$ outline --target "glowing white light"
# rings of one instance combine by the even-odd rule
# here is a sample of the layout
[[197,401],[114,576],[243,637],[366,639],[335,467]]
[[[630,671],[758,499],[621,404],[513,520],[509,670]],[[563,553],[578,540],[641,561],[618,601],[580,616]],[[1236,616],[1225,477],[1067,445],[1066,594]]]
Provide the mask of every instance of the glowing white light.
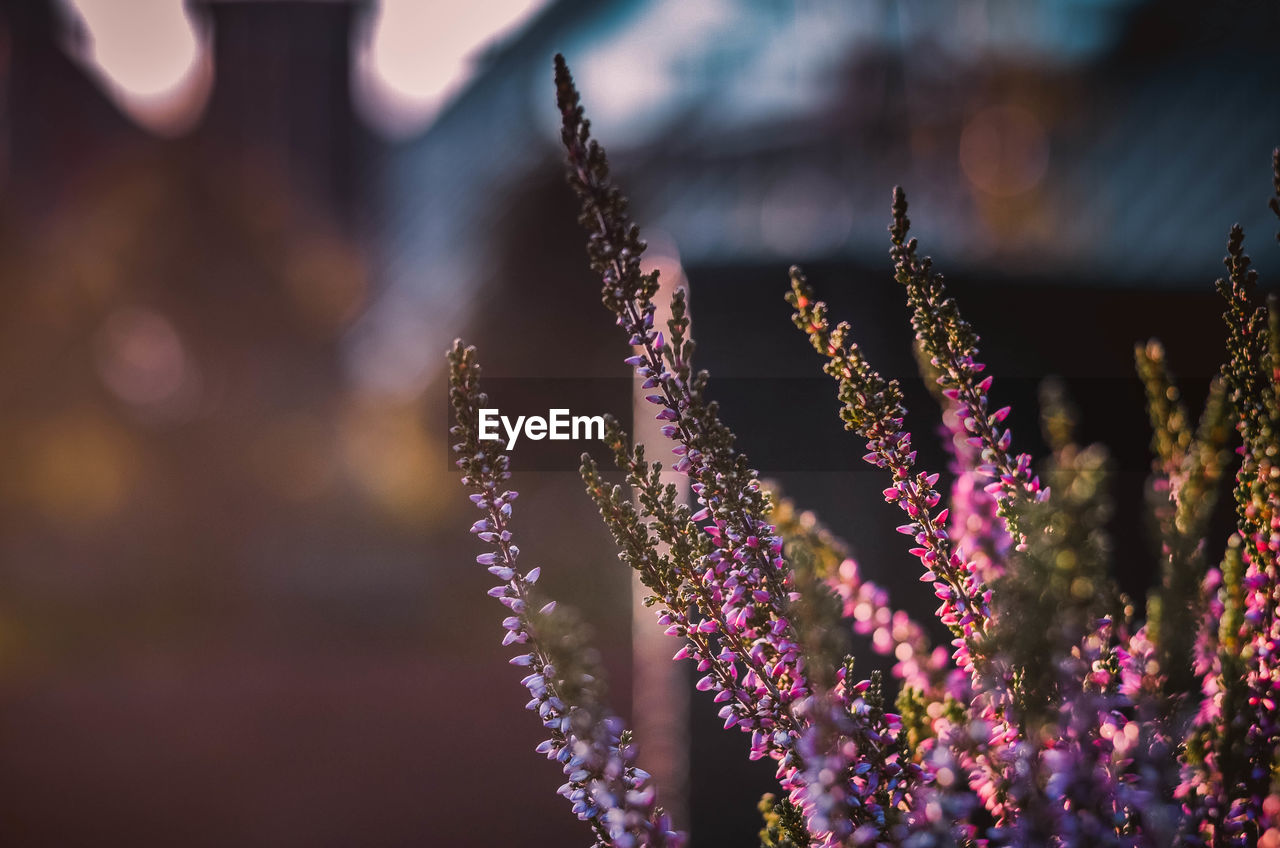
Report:
[[475,57],[480,50],[515,30],[546,4],[546,0],[488,0],[476,3],[428,3],[421,0],[382,0],[356,53],[355,86],[363,112],[379,129],[398,137],[423,129],[470,79]]
[[69,12],[83,23],[83,40],[71,46],[80,61],[97,77],[119,107],[142,125],[158,132],[172,134],[188,128],[200,114],[212,85],[212,67],[206,41],[201,38],[182,0],[63,0]]

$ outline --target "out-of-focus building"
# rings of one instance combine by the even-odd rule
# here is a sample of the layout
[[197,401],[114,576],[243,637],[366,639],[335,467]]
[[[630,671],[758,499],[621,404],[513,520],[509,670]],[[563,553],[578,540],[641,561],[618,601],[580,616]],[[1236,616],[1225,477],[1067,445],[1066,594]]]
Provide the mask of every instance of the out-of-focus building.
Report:
[[449,327],[466,307],[447,293],[458,269],[438,264],[441,254],[459,255],[464,268],[477,268],[487,230],[472,223],[505,215],[506,204],[488,202],[496,187],[543,172],[557,142],[548,56],[563,51],[574,69],[595,128],[619,164],[641,221],[676,244],[686,265],[758,264],[823,259],[878,265],[885,253],[884,225],[890,186],[907,186],[921,232],[952,269],[1129,286],[1188,287],[1216,274],[1225,220],[1265,233],[1269,212],[1256,199],[1280,125],[1272,82],[1277,63],[1267,39],[1277,25],[1273,9],[1248,3],[1210,12],[1194,4],[1145,4],[1129,0],[938,4],[641,0],[589,3],[552,3],[524,30],[483,57],[469,86],[418,137],[397,149],[388,172],[387,281],[395,297],[449,301],[435,319]]

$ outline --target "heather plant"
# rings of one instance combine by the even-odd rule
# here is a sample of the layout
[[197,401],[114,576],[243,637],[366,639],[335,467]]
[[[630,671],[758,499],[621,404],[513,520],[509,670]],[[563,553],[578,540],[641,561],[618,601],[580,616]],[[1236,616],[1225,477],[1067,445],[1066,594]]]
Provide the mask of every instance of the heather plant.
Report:
[[[1228,331],[1225,362],[1194,427],[1158,341],[1138,345],[1135,356],[1152,420],[1154,461],[1146,494],[1162,572],[1142,611],[1114,583],[1108,527],[1110,458],[1103,446],[1075,444],[1071,404],[1060,387],[1047,382],[1040,403],[1050,456],[1037,467],[1004,424],[1010,409],[995,407],[978,336],[911,234],[905,193],[894,190],[889,231],[893,278],[905,293],[921,371],[936,390],[950,481],[919,464],[900,383],[881,375],[796,268],[785,300],[835,386],[840,419],[866,446],[865,460],[882,474],[884,498],[904,513],[899,530],[934,596],[951,644],[934,645],[927,629],[894,605],[842,542],[758,477],[707,395],[709,375],[696,369],[686,292],[676,290],[664,328],[656,326],[658,274],[640,269],[644,244],[590,129],[568,70],[557,56],[556,86],[570,185],[580,201],[590,266],[602,281],[602,300],[630,347],[626,361],[652,404],[676,472],[687,477],[691,503],[615,419],[606,421],[605,444],[625,482],[616,484],[585,454],[580,475],[625,563],[638,574],[660,627],[672,638],[675,660],[697,664],[697,688],[718,703],[725,726],[750,734],[750,758],[774,761],[781,793],[760,800],[764,848],[823,846],[1280,846],[1280,656],[1280,333],[1275,302],[1263,308],[1240,228],[1231,229],[1220,292]],[[500,582],[490,593],[508,609],[503,632],[548,737],[536,750],[559,763],[568,779],[561,789],[600,847],[680,845],[648,775],[636,765],[637,741],[608,710],[599,665],[579,623],[537,593],[538,567],[522,572],[513,538],[509,462],[499,442],[480,439],[476,418],[482,405],[475,351],[459,342],[450,353],[457,461],[482,517],[471,529],[487,547],[477,558]],[[1236,529],[1216,566],[1207,528],[1233,455]],[[891,677],[858,674],[853,650],[860,645],[894,660]],[[1279,150],[1272,166],[1280,199]]]

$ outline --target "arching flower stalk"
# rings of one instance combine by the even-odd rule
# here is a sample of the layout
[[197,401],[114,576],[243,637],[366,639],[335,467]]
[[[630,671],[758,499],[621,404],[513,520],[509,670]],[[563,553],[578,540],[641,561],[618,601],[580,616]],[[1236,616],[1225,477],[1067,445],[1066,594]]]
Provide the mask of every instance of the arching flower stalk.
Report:
[[989,409],[989,393],[993,380],[992,376],[980,377],[986,366],[977,360],[979,339],[947,293],[942,276],[933,271],[931,258],[918,256],[916,239],[908,237],[910,224],[906,196],[902,189],[895,186],[890,230],[896,280],[905,287],[912,312],[911,322],[921,347],[928,354],[930,364],[940,372],[937,380],[945,397],[958,402],[958,414],[970,436],[970,444],[980,450],[981,463],[976,470],[989,479],[988,490],[996,497],[1009,534],[1017,544],[1025,543],[1025,535],[1017,527],[1016,508],[1019,500],[1043,500],[1048,495],[1032,472],[1030,454],[1011,454],[1011,432],[998,428],[1009,412],[1008,407],[993,411]]
[[986,789],[1006,785],[1008,763],[1002,760],[1000,750],[1019,735],[1016,727],[1009,722],[1013,698],[1012,670],[1002,658],[985,650],[991,624],[990,593],[973,562],[965,562],[955,550],[946,529],[947,509],[937,510],[942,495],[936,488],[938,475],[916,470],[910,435],[904,428],[905,409],[897,380],[886,380],[873,370],[860,348],[848,338],[849,326],[843,323],[831,328],[825,303],[816,301],[802,273],[794,267],[791,272],[792,288],[786,298],[795,310],[792,321],[807,334],[814,348],[827,359],[823,370],[837,381],[841,413],[847,427],[868,441],[864,460],[891,473],[893,484],[883,492],[887,502],[897,503],[910,520],[897,528],[916,542],[910,553],[918,557],[925,569],[921,579],[932,584],[941,604],[936,613],[953,633],[954,663],[972,679],[978,698],[973,709],[989,730],[989,746],[971,766],[974,781],[983,781],[982,799],[998,818],[1006,814],[999,792]]
[[456,421],[451,430],[464,486],[472,490],[471,501],[485,515],[470,528],[489,549],[476,557],[500,583],[489,592],[511,612],[503,622],[503,644],[521,646],[510,663],[528,672],[522,681],[532,696],[527,708],[536,712],[550,735],[536,750],[560,763],[568,780],[559,790],[573,805],[573,812],[592,827],[598,848],[678,848],[685,838],[672,830],[669,819],[659,806],[649,775],[635,764],[635,748],[630,734],[602,702],[601,676],[581,631],[554,603],[535,600],[540,567],[522,571],[510,527],[515,491],[507,489],[509,461],[497,442],[478,439],[478,411],[488,403],[478,386],[479,369],[474,349],[456,341],[450,355],[450,395]]
[[[1187,750],[1180,794],[1187,812],[1182,838],[1187,845],[1254,845],[1263,836],[1276,804],[1275,773],[1280,737],[1280,622],[1276,614],[1280,596],[1280,355],[1277,351],[1275,310],[1252,305],[1257,275],[1243,249],[1243,231],[1236,225],[1231,231],[1224,263],[1229,273],[1216,287],[1226,302],[1227,360],[1222,370],[1241,443],[1235,490],[1237,532],[1223,562],[1221,598],[1224,614],[1217,655]],[[1280,152],[1274,158],[1276,186],[1280,193]]]
[[[662,483],[660,465],[647,463],[642,446],[628,448],[626,436],[611,418],[606,423],[606,439],[644,511],[639,513],[621,486],[606,484],[591,456],[583,454],[581,474],[620,550],[619,557],[638,573],[651,594],[646,602],[658,610],[658,623],[667,628],[668,634],[684,642],[673,658],[696,660],[701,677],[697,689],[714,692],[715,700],[724,704],[720,713],[727,729],[736,726],[770,728],[779,724],[768,689],[758,683],[749,689],[736,662],[738,656],[750,657],[754,646],[716,618],[720,606],[716,602],[714,581],[695,567],[714,551],[713,539],[691,520],[689,507],[678,501],[674,485]],[[710,616],[698,621],[693,610],[711,610]],[[776,752],[784,760],[788,752],[780,746]],[[784,720],[795,721],[789,713]]]
[[[691,627],[714,636],[722,675],[705,655],[697,660],[708,667],[697,688],[750,692],[754,708],[729,712],[735,724],[752,735],[752,756],[778,759],[780,778],[786,786],[796,777],[795,745],[802,728],[792,709],[810,693],[804,666],[804,654],[790,616],[791,574],[781,553],[782,541],[768,520],[769,500],[745,457],[735,451],[733,433],[718,419],[715,405],[703,399],[708,375],[692,370],[693,341],[688,336],[689,321],[683,289],[674,294],[667,335],[654,327],[657,272],[642,274],[639,262],[645,246],[629,217],[625,199],[611,182],[605,153],[591,137],[574,84],[562,57],[556,56],[557,97],[568,164],[567,179],[581,202],[580,222],[588,232],[589,265],[603,280],[602,300],[636,352],[625,360],[650,393],[664,435],[673,441],[674,470],[687,475],[700,509],[688,518],[712,539],[710,549],[698,548],[699,560],[681,564],[682,576],[696,587],[691,596],[702,620],[684,623],[671,617],[667,625],[671,634],[685,636]],[[731,693],[730,706],[741,701]]]
[[849,327],[845,322],[831,328],[825,303],[816,300],[799,268],[791,269],[792,288],[786,298],[795,310],[792,321],[807,334],[814,348],[827,359],[823,370],[837,381],[845,426],[867,440],[865,461],[890,472],[893,484],[882,492],[887,502],[895,503],[908,515],[909,522],[896,528],[916,542],[910,552],[919,558],[925,570],[920,580],[934,584],[935,595],[941,600],[938,617],[953,633],[954,658],[958,666],[973,675],[988,675],[994,669],[983,654],[982,641],[990,626],[990,593],[973,563],[964,561],[956,552],[945,527],[949,511],[937,509],[942,494],[935,488],[940,475],[915,470],[916,453],[911,446],[911,434],[904,429],[905,408],[897,380],[886,380],[872,368],[857,344],[848,339]]

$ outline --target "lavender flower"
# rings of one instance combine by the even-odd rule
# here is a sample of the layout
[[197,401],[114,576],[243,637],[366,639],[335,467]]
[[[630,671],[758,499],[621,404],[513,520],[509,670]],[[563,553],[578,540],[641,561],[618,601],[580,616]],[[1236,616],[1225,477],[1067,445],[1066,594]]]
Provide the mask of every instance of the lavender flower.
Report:
[[[488,400],[479,390],[475,350],[456,341],[451,353],[451,398],[456,422],[450,433],[459,440],[453,447],[464,485],[472,490],[471,501],[485,514],[470,530],[491,548],[475,559],[500,581],[489,593],[512,613],[503,621],[503,645],[519,644],[521,652],[509,661],[528,672],[522,681],[532,696],[527,708],[536,712],[550,735],[536,750],[561,764],[568,780],[559,790],[572,804],[574,814],[591,825],[600,848],[663,848],[682,845],[683,836],[672,831],[668,818],[657,805],[656,793],[648,774],[634,764],[635,749],[620,720],[607,712],[600,699],[600,676],[583,645],[579,629],[565,625],[564,614],[551,603],[538,606],[533,591],[541,571],[538,567],[522,572],[517,564],[520,551],[512,540],[510,521],[517,492],[505,488],[510,475],[508,459],[495,441],[480,441],[477,428],[479,410]],[[558,639],[547,636],[559,626],[567,631]]]
[[[657,273],[642,274],[639,263],[645,246],[627,212],[626,201],[611,183],[605,153],[592,138],[564,58],[556,56],[557,97],[568,163],[567,178],[583,206],[579,220],[587,231],[590,266],[603,280],[602,300],[637,352],[625,360],[651,394],[664,435],[675,442],[673,470],[688,475],[700,509],[669,530],[688,536],[690,523],[711,539],[710,548],[691,544],[686,550],[699,558],[675,563],[671,581],[687,581],[701,621],[683,620],[670,606],[660,617],[671,635],[688,638],[694,632],[713,637],[676,655],[696,659],[703,676],[696,685],[726,704],[721,716],[752,735],[751,757],[774,757],[783,788],[794,789],[799,769],[795,748],[802,726],[793,709],[810,694],[803,651],[791,618],[792,575],[782,554],[782,540],[768,520],[769,500],[745,457],[735,451],[733,435],[717,417],[715,405],[703,399],[708,375],[692,370],[686,293],[679,289],[673,297],[667,337],[654,327]],[[601,510],[619,541],[642,543],[633,527],[620,527],[607,506]],[[633,472],[634,460],[619,456],[644,498],[644,477]],[[631,565],[642,563],[638,553]]]
[[[695,659],[703,676],[697,688],[714,691],[717,702],[725,703],[721,710],[726,729],[741,724],[748,727],[776,725],[776,715],[770,702],[761,702],[770,693],[747,688],[741,681],[736,659],[752,652],[736,634],[721,628],[714,618],[696,619],[691,610],[716,607],[707,584],[693,566],[713,549],[709,536],[690,520],[688,507],[677,502],[674,487],[660,483],[660,467],[646,463],[641,447],[631,453],[616,422],[608,420],[605,437],[628,472],[628,482],[635,488],[653,523],[645,523],[620,487],[605,484],[592,458],[583,456],[582,476],[605,521],[620,548],[620,555],[638,574],[652,593],[647,604],[658,607],[658,622],[684,643],[673,659]],[[668,546],[666,553],[659,551],[658,541]]]

